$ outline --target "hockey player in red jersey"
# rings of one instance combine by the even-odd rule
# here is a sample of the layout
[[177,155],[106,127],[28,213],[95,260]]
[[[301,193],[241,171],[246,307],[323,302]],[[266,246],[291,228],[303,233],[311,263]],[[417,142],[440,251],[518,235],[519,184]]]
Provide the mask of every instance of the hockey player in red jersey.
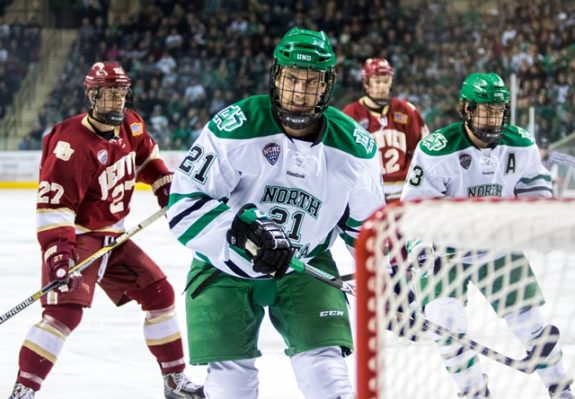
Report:
[[[400,197],[413,154],[419,141],[428,134],[429,130],[422,117],[413,104],[391,95],[394,76],[394,71],[388,60],[381,58],[370,58],[365,61],[362,71],[362,82],[365,93],[363,97],[349,104],[343,108],[343,112],[353,118],[363,127],[371,133],[380,152],[381,171],[383,176],[385,197],[386,204],[398,202]],[[390,273],[395,273],[398,260],[392,257]],[[409,292],[409,299],[411,303],[414,299],[414,292]],[[395,288],[398,295],[402,288],[398,284]],[[401,256],[406,257],[406,252],[402,249]],[[391,243],[387,243],[388,250],[391,250]],[[399,311],[406,312],[405,308]]]
[[81,273],[69,273],[70,266],[88,257],[122,233],[136,181],[151,184],[161,208],[167,205],[172,175],[158,153],[157,145],[148,133],[141,116],[124,106],[130,93],[130,78],[117,62],[96,62],[83,80],[91,111],[70,118],[56,125],[43,139],[37,202],[37,236],[42,252],[42,286],[55,279],[66,283],[42,298],[42,319],[30,329],[20,350],[17,380],[10,399],[32,399],[57,360],[66,339],[80,323],[84,307],[91,307],[96,283],[100,286],[118,307],[134,299],[145,313],[144,334],[148,348],[156,359],[163,375],[165,398],[203,398],[203,388],[191,382],[184,374],[185,363],[181,336],[175,312],[174,291],[160,267],[133,242],[128,241],[104,256]]
[[387,204],[399,200],[412,156],[417,144],[429,131],[423,119],[415,107],[409,102],[390,95],[393,82],[393,69],[387,60],[379,58],[369,58],[365,63],[362,72],[362,82],[366,95],[344,107],[343,112],[350,116],[372,134],[380,151],[382,172],[384,176],[384,187]]

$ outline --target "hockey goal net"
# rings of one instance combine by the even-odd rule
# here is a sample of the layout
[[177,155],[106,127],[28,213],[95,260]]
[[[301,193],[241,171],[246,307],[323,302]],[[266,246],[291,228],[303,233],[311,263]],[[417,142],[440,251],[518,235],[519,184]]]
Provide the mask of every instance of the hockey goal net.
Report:
[[[547,321],[558,327],[564,362],[569,376],[574,377],[575,350],[575,202],[567,200],[464,200],[440,199],[394,205],[380,209],[364,224],[356,246],[357,276],[357,379],[358,399],[383,399],[456,398],[459,391],[443,363],[436,344],[419,319],[415,322],[402,315],[419,309],[427,294],[420,282],[425,269],[413,267],[400,253],[407,241],[413,239],[433,243],[436,257],[443,257],[443,263],[435,278],[441,283],[433,285],[434,294],[466,290],[468,327],[464,338],[474,340],[512,359],[526,359],[526,351],[491,305],[498,300],[504,302],[511,292],[517,294],[505,311],[514,311],[530,305],[540,305],[539,299],[526,296],[521,284],[529,279],[511,277],[504,271],[514,267],[515,254],[524,254],[546,301],[542,309]],[[489,387],[493,397],[520,398],[549,397],[536,372],[530,375],[480,355],[483,372],[489,376]],[[448,270],[462,270],[471,264],[477,271],[482,264],[488,269],[483,293],[461,273],[450,274]],[[499,259],[505,253],[506,267],[498,269],[484,259]],[[390,258],[397,264],[393,277],[388,271]],[[408,298],[410,290],[417,294],[415,303]]]

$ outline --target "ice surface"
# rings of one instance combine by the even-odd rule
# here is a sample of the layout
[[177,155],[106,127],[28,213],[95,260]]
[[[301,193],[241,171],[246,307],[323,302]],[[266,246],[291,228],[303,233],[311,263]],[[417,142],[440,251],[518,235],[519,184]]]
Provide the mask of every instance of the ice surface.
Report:
[[[67,341],[61,356],[37,397],[47,399],[73,398],[77,399],[96,398],[114,399],[118,398],[161,399],[163,395],[159,369],[145,345],[142,332],[143,314],[136,304],[131,303],[120,308],[113,306],[100,289],[96,295],[93,307],[85,312],[83,322]],[[35,192],[31,190],[2,190],[0,194],[0,310],[2,314],[40,288],[40,254],[35,233]],[[400,387],[401,395],[391,397],[399,399],[425,398],[450,399],[457,397],[454,385],[441,363],[434,344],[429,341],[409,345],[393,339],[388,346],[388,384]],[[575,258],[561,253],[542,254],[532,253],[531,258],[547,300],[546,314],[560,328],[565,362],[570,377],[574,375],[575,361]],[[134,240],[164,268],[177,293],[177,308],[181,327],[185,337],[184,295],[179,295],[183,289],[192,253],[177,242],[169,232],[165,219],[160,219],[137,235]],[[304,398],[296,385],[289,360],[283,353],[284,344],[266,318],[260,337],[260,345],[263,355],[256,363],[260,371],[260,399],[291,399]],[[0,326],[0,398],[9,396],[16,375],[19,348],[30,326],[39,320],[41,308],[37,302]],[[471,289],[470,328],[472,338],[514,357],[520,357],[524,354],[502,321],[497,319],[481,296]],[[488,374],[493,397],[532,399],[549,397],[536,373],[528,376],[483,358],[481,363]],[[130,227],[157,211],[155,199],[150,192],[138,191],[134,199],[126,227]],[[352,259],[339,241],[334,251],[345,273],[353,271]],[[195,382],[204,382],[206,367],[188,366],[187,373]],[[425,370],[411,371],[402,359],[423,365]],[[355,377],[355,356],[348,359],[353,384]],[[425,390],[419,386],[436,386],[429,394],[420,396]],[[355,302],[351,299],[352,315]]]
[[[163,388],[159,368],[145,345],[142,331],[143,314],[135,302],[116,309],[102,290],[97,291],[92,309],[85,311],[82,323],[68,339],[58,361],[36,397],[47,399],[73,398],[78,399],[98,398],[113,399],[127,398],[152,399],[163,399]],[[0,195],[0,313],[4,313],[40,288],[40,253],[35,231],[35,192],[31,190],[1,190]],[[185,280],[193,252],[178,243],[169,231],[165,219],[160,219],[133,238],[154,259],[162,266],[177,293],[177,307],[180,324],[185,337],[184,295],[180,295],[185,286]],[[284,343],[266,318],[259,341],[263,355],[256,363],[260,371],[260,399],[286,399],[303,398],[296,385],[289,360],[284,354]],[[17,373],[19,348],[30,326],[40,320],[41,308],[38,301],[0,326],[0,398],[9,396]],[[125,224],[128,228],[146,218],[157,210],[156,200],[150,192],[137,191],[132,206],[132,211]],[[205,366],[187,366],[187,373],[195,382],[202,383],[206,374]],[[340,244],[338,251],[348,270],[352,262],[344,247]],[[349,360],[350,368],[355,368],[353,355]]]

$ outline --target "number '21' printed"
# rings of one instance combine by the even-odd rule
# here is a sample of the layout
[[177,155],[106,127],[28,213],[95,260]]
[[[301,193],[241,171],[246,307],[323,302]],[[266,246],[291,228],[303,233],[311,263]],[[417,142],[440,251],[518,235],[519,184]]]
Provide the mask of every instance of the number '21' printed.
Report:
[[200,183],[205,184],[207,180],[206,175],[216,157],[213,153],[204,154],[204,149],[199,145],[194,145],[188,152],[188,153],[178,168],[181,171]]

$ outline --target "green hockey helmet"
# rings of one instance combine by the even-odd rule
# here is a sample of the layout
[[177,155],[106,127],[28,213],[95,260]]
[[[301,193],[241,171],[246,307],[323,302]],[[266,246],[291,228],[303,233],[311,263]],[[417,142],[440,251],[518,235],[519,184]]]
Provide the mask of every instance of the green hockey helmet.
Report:
[[[328,37],[323,31],[315,31],[294,27],[285,34],[274,50],[274,62],[271,73],[270,88],[273,107],[275,113],[281,123],[294,129],[301,129],[310,125],[319,118],[328,106],[335,80],[335,69],[336,57]],[[285,103],[286,93],[281,92],[287,90],[285,85],[278,83],[282,75],[282,71],[288,68],[307,71],[308,75],[313,71],[320,72],[321,84],[316,87],[314,92],[310,92],[306,84],[305,94],[292,89],[292,95],[298,94],[313,95],[317,97],[317,101],[307,110],[303,111],[290,109]]]
[[464,100],[476,103],[502,103],[507,104],[510,100],[510,96],[504,82],[500,76],[495,73],[472,73],[463,82],[460,92],[460,100]]
[[274,53],[274,59],[279,65],[284,66],[306,68],[314,70],[326,72],[334,68],[336,59],[335,55],[328,37],[323,31],[313,31],[294,27],[287,32],[275,48]]
[[495,73],[471,73],[464,81],[461,88],[459,97],[460,103],[460,113],[464,119],[465,124],[478,139],[489,145],[495,144],[500,138],[504,125],[509,123],[510,109],[509,105],[510,101],[510,95],[502,78]]

